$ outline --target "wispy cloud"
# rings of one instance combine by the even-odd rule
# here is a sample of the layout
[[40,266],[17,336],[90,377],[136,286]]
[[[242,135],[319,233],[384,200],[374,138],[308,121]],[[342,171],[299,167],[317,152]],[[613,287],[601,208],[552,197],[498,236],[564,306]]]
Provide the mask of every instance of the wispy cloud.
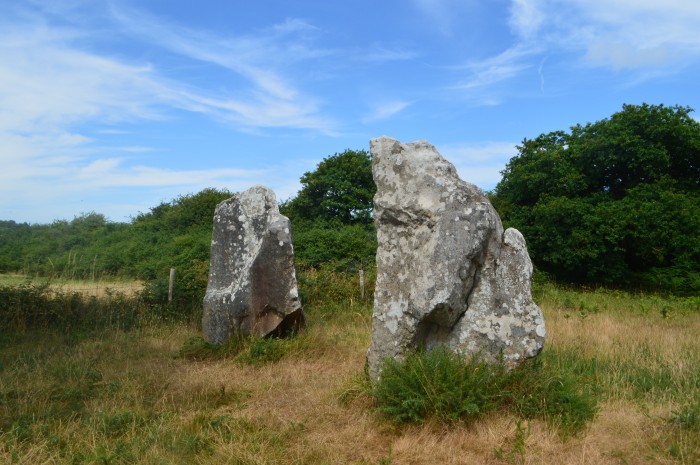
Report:
[[364,124],[381,120],[387,119],[401,112],[414,102],[408,101],[397,101],[399,100],[382,103],[378,105],[366,116],[362,119],[362,123]]
[[692,0],[670,0],[666,2],[651,0],[511,0],[508,12],[508,23],[514,38],[509,47],[497,55],[469,63],[464,67],[470,73],[456,86],[483,103],[499,102],[498,86],[521,76],[532,68],[536,69],[542,78],[542,60],[551,53],[569,57],[569,66],[609,69],[615,71],[627,71],[630,82],[638,81],[640,75],[655,76],[665,73],[675,73],[679,67],[700,61],[700,36],[697,32],[697,26],[700,22],[700,3]]
[[[68,195],[120,186],[145,188],[178,187],[235,186],[259,180],[264,175],[260,171],[223,168],[196,170],[165,170],[148,166],[146,154],[155,149],[138,145],[115,145],[100,138],[128,133],[119,125],[144,121],[172,119],[175,110],[199,113],[244,131],[266,130],[272,128],[294,129],[329,135],[334,133],[335,122],[321,111],[320,101],[297,86],[289,70],[295,63],[305,63],[327,53],[311,46],[314,27],[298,20],[290,19],[248,36],[218,36],[165,23],[131,10],[126,17],[115,12],[106,24],[103,10],[100,25],[89,23],[95,18],[60,17],[74,12],[71,7],[53,8],[43,16],[20,4],[0,6],[0,164],[0,195],[7,199],[16,197],[16,192],[29,192],[36,201],[68,201]],[[129,46],[144,44],[229,73],[234,84],[229,87],[211,86],[187,79],[157,63],[127,60],[105,48],[105,30]],[[91,131],[88,138],[80,128],[97,122],[106,128]],[[126,152],[135,158],[121,158]]]
[[76,49],[67,44],[72,34],[61,30],[48,29],[41,25],[25,24],[18,27],[3,27],[0,36],[0,62],[8,65],[0,66],[0,94],[3,104],[0,108],[0,131],[44,132],[58,128],[63,128],[89,118],[101,118],[107,121],[122,121],[137,118],[157,118],[159,114],[151,93],[161,87],[149,66],[125,64]]
[[219,37],[160,22],[131,10],[128,16],[115,13],[115,17],[129,33],[172,52],[228,70],[249,84],[229,89],[219,89],[215,92],[167,76],[154,65],[147,63],[134,64],[81,48],[80,43],[90,40],[88,34],[79,30],[47,25],[44,21],[28,21],[14,26],[4,20],[0,40],[0,62],[13,65],[0,67],[0,93],[3,103],[0,113],[0,130],[15,130],[30,131],[34,128],[60,127],[90,119],[103,118],[109,121],[159,118],[165,108],[172,107],[216,115],[241,126],[302,128],[326,132],[332,131],[331,119],[321,114],[318,101],[312,95],[306,95],[284,76],[283,65],[290,60],[303,61],[325,53],[310,48],[303,37],[295,37],[314,28],[302,22],[290,20],[261,32],[259,37]]
[[700,21],[700,3],[690,0],[671,0],[662,2],[646,0],[512,0],[509,23],[522,42],[538,42],[552,49],[563,49],[581,53],[590,65],[622,69],[657,68],[690,60],[695,61],[700,58],[700,36],[697,32],[697,25]]
[[545,18],[545,14],[542,10],[539,1],[535,0],[512,0],[510,14],[509,22],[512,30],[519,36],[526,39],[535,35],[539,30]]
[[529,58],[537,52],[537,49],[518,45],[505,51],[500,54],[483,60],[471,62],[464,66],[470,73],[469,77],[464,81],[454,87],[464,89],[478,89],[496,84],[509,79],[519,74],[526,69],[532,67]]
[[461,68],[467,72],[466,78],[451,87],[462,91],[466,97],[480,105],[497,105],[506,97],[500,87],[536,65],[531,58],[539,53],[539,48],[525,46],[518,44],[506,50],[498,55],[478,61],[469,62]]
[[146,166],[123,166],[125,160],[120,158],[106,158],[93,161],[82,167],[74,174],[74,178],[93,187],[156,187],[169,186],[192,187],[224,184],[231,181],[257,180],[265,176],[269,172],[265,170],[250,170],[221,168],[201,170],[170,170]]
[[233,72],[245,78],[253,88],[266,95],[284,100],[293,100],[299,96],[299,91],[278,72],[273,68],[282,61],[302,60],[318,56],[320,52],[309,49],[298,35],[314,29],[302,21],[289,19],[281,24],[273,26],[255,36],[218,36],[205,32],[167,23],[136,10],[121,10],[112,8],[113,16],[128,33],[138,36],[150,44],[156,44],[165,49],[191,59],[215,65]]

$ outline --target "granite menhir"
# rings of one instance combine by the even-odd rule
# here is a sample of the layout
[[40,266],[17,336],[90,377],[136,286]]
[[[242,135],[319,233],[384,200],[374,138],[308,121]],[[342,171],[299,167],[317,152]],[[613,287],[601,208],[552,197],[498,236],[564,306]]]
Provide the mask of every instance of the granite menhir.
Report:
[[387,357],[401,360],[412,351],[443,345],[466,357],[476,356],[491,363],[501,359],[510,367],[538,354],[544,346],[545,330],[543,315],[531,296],[532,266],[523,237],[515,228],[504,231],[498,214],[479,188],[460,179],[453,165],[443,158],[431,144],[425,141],[405,144],[386,136],[370,141],[374,179],[378,189],[374,199],[374,217],[378,238],[377,271],[371,343],[368,353],[368,365],[371,379],[379,380],[383,360]]
[[211,250],[211,262],[207,289],[204,299],[203,329],[205,340],[219,344],[226,342],[233,335],[253,335],[261,337],[269,335],[285,335],[301,328],[306,323],[298,293],[290,222],[288,218],[280,214],[274,193],[266,187],[256,186],[219,204],[215,211]]

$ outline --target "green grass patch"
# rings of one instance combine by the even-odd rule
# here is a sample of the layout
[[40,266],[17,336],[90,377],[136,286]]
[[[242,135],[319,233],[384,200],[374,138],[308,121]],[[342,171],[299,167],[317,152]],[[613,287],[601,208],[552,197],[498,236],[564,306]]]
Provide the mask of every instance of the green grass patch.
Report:
[[666,319],[683,316],[700,311],[700,296],[686,296],[682,297],[641,292],[636,293],[600,287],[594,288],[560,286],[550,281],[542,280],[533,282],[533,297],[539,305],[552,307],[562,311],[569,317],[585,319],[598,313],[630,313],[647,316],[652,318]]
[[700,432],[700,397],[692,403],[687,403],[678,410],[674,411],[670,421],[678,426],[682,429],[690,431],[696,431]]
[[240,363],[257,366],[275,362],[293,353],[299,353],[304,351],[305,341],[304,335],[298,334],[292,337],[285,338],[271,337],[248,337],[238,336],[231,337],[225,344],[214,344],[207,342],[202,336],[195,336],[186,340],[182,347],[178,352],[178,356],[190,360],[214,360],[233,359]]

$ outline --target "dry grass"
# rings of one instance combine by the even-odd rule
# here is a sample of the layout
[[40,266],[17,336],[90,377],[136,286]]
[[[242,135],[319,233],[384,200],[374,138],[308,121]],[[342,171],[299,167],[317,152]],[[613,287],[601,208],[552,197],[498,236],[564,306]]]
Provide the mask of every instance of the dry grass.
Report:
[[700,366],[700,312],[677,312],[668,318],[611,301],[609,308],[581,316],[546,295],[542,304],[548,324],[548,351],[577,354],[581,358],[607,363],[601,373],[601,412],[582,435],[564,440],[541,421],[517,423],[517,418],[499,413],[470,425],[429,424],[399,428],[373,414],[368,396],[342,396],[355,388],[363,369],[369,340],[370,308],[356,305],[342,313],[309,308],[310,327],[282,360],[260,366],[243,365],[233,359],[194,361],[175,356],[186,340],[198,334],[198,328],[181,325],[165,325],[129,332],[119,332],[77,341],[61,335],[34,335],[0,347],[0,464],[76,463],[327,464],[636,464],[697,463],[700,447],[692,432],[682,431],[668,421],[683,398],[697,396],[700,387],[637,393],[623,382],[626,366],[666,367],[679,379],[688,379]]
[[96,281],[82,280],[55,281],[50,283],[52,289],[65,293],[77,292],[89,296],[93,296],[99,298],[112,294],[118,293],[127,296],[132,296],[143,289],[143,282],[137,281],[101,280],[94,280]]
[[15,286],[30,282],[36,284],[42,284],[47,283],[50,287],[53,290],[65,293],[71,293],[76,292],[88,296],[100,298],[117,293],[127,296],[132,296],[143,289],[144,283],[136,280],[122,280],[104,277],[93,280],[53,279],[38,277],[34,278],[19,274],[0,274],[0,286]]

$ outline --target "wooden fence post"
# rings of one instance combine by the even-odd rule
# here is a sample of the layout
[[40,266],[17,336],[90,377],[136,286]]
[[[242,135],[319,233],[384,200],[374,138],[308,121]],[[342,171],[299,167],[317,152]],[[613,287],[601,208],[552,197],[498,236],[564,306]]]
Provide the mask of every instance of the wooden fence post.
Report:
[[169,304],[172,300],[174,283],[175,273],[175,268],[171,268],[170,271],[169,279],[168,298],[168,302]]
[[361,297],[363,301],[365,296],[364,270],[360,269],[362,270],[359,270],[360,281]]

